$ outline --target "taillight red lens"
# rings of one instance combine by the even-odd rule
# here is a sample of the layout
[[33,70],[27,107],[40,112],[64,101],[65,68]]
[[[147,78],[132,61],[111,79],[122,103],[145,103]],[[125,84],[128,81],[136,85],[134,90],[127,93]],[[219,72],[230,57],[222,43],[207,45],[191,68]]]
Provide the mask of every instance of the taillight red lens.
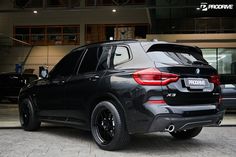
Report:
[[163,100],[148,100],[147,103],[150,104],[165,104],[167,103]]
[[211,76],[209,81],[212,83],[214,83],[216,85],[220,85],[220,80],[219,75],[214,75],[212,76]]
[[172,82],[176,82],[179,78],[179,76],[175,74],[169,73],[161,72],[157,69],[153,68],[148,68],[150,69],[139,70],[141,71],[136,71],[133,75],[134,80],[139,84],[142,85],[156,85],[160,86],[162,85],[166,85]]

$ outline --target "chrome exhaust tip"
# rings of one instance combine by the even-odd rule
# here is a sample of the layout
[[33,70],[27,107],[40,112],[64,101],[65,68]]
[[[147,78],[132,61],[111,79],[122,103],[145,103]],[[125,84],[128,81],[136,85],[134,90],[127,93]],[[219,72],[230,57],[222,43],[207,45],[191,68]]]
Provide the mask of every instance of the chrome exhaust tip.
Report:
[[222,121],[223,120],[219,120],[218,122],[217,120],[217,125],[220,125]]
[[170,125],[164,130],[168,132],[173,132],[175,130],[175,126],[174,125]]

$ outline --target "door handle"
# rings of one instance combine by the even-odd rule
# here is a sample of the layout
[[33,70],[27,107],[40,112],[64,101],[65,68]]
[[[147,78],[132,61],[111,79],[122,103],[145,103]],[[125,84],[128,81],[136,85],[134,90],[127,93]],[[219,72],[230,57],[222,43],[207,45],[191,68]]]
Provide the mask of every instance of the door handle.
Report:
[[101,77],[98,75],[96,75],[91,77],[88,79],[91,81],[96,81]]
[[63,80],[59,80],[61,81],[53,81],[52,83],[59,85],[61,85],[65,83],[65,81]]
[[100,77],[97,75],[94,76],[95,79],[99,79]]

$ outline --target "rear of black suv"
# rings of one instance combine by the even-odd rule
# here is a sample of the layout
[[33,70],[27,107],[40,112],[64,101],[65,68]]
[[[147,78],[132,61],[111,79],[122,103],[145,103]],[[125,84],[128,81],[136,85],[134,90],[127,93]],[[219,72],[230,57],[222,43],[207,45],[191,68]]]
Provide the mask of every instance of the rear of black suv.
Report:
[[219,77],[216,70],[210,66],[202,56],[201,51],[198,49],[193,47],[170,44],[165,44],[154,44],[148,47],[146,51],[147,55],[154,62],[155,67],[148,68],[136,71],[133,75],[134,80],[146,90],[146,101],[144,104],[145,109],[153,116],[146,124],[146,128],[141,128],[139,132],[169,131],[174,137],[181,138],[190,138],[196,136],[201,130],[202,126],[212,125],[216,125],[220,124],[224,112],[220,103],[221,98],[220,93],[220,86]]
[[[221,105],[221,94],[219,77],[216,70],[211,66],[207,62],[203,57],[200,49],[195,47],[186,46],[168,43],[156,42],[142,42],[140,43],[130,43],[129,45],[131,53],[131,60],[119,65],[114,66],[115,72],[112,69],[112,77],[109,73],[105,77],[111,78],[111,90],[115,91],[125,111],[127,127],[128,133],[144,133],[160,131],[165,131],[170,132],[173,137],[185,139],[191,138],[199,134],[203,126],[214,125],[219,125],[223,118],[224,111]],[[137,47],[141,47],[142,51]]]

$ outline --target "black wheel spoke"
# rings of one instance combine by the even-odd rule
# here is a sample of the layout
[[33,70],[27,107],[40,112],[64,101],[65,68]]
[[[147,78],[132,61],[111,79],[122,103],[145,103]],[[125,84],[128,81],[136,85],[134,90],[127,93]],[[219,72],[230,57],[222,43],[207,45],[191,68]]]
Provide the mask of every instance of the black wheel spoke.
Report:
[[41,123],[36,114],[35,109],[30,100],[29,99],[25,99],[21,101],[19,105],[19,109],[20,121],[22,128],[27,131],[31,131],[39,129]]
[[108,130],[107,133],[112,139],[114,135],[113,130]]
[[96,123],[96,126],[100,128],[100,129],[104,129],[102,125],[98,123]]
[[101,140],[102,140],[102,143],[107,143],[111,142],[114,136],[115,126],[113,125],[114,123],[113,116],[111,112],[107,109],[103,108],[105,109],[103,109],[98,113],[95,123],[97,129],[98,135],[99,135]]
[[29,108],[27,104],[23,104],[22,108],[21,109],[21,114],[22,124],[25,126],[27,126],[29,122],[30,118],[30,112]]

